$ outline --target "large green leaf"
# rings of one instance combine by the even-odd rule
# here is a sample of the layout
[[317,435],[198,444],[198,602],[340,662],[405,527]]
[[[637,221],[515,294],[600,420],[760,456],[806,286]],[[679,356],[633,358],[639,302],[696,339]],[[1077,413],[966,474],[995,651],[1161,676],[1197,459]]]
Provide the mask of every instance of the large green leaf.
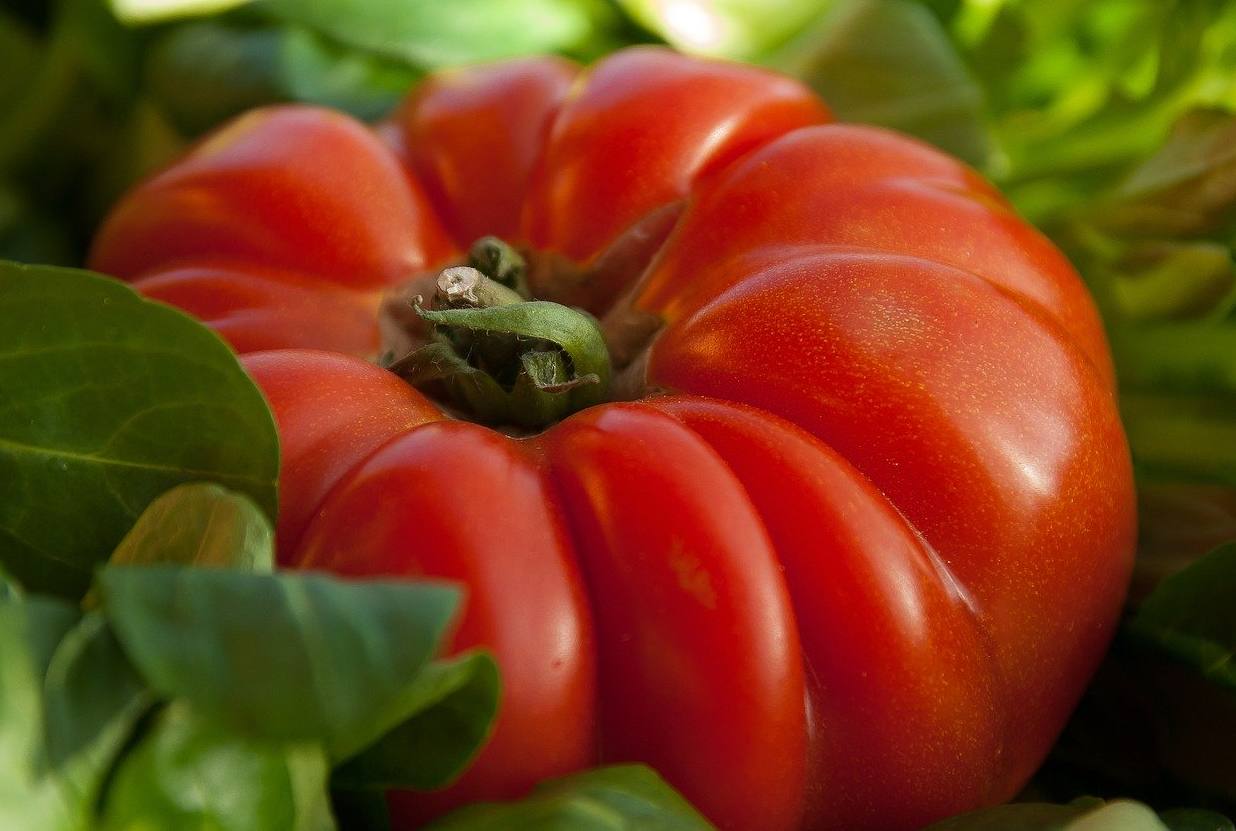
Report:
[[1165,579],[1141,605],[1129,624],[1129,631],[1143,641],[1148,642],[1186,662],[1203,675],[1236,690],[1236,542],[1218,548],[1177,574]]
[[706,831],[714,827],[651,769],[641,765],[623,765],[597,769],[543,783],[527,798],[519,802],[471,806],[456,812],[430,826],[431,831],[506,831],[517,828],[523,831],[557,831],[561,829],[581,831]]
[[0,387],[5,393],[0,415],[0,563],[31,589],[76,596],[87,587],[93,565],[105,559],[144,508],[167,488],[189,480],[213,480],[253,497],[271,517],[275,513],[278,451],[274,422],[262,396],[225,344],[206,328],[172,308],[144,300],[123,284],[88,272],[0,263]]
[[103,831],[131,831],[135,829],[200,829],[214,831],[326,831],[335,827],[326,793],[327,761],[320,746],[255,740],[236,735],[197,714],[185,701],[169,704],[141,743],[128,755],[117,771],[104,805]]
[[280,741],[322,741],[333,761],[349,758],[408,716],[406,695],[436,650],[456,608],[460,592],[447,586],[388,581],[346,582],[308,573],[254,574],[230,570],[108,566],[98,574],[102,603],[126,651],[154,689],[167,697],[184,697],[205,715],[249,735]]

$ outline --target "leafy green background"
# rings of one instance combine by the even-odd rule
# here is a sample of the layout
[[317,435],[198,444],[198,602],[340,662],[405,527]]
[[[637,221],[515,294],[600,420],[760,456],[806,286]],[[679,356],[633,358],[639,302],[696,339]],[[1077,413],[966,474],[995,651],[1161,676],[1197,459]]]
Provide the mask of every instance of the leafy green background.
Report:
[[[1215,815],[1165,810],[1184,805],[1236,814],[1236,694],[1233,690],[1236,588],[1236,433],[1236,4],[1228,0],[656,0],[111,0],[7,0],[0,13],[0,259],[80,265],[95,225],[114,197],[224,119],[253,105],[290,100],[320,103],[377,119],[424,73],[452,65],[546,50],[588,61],[625,44],[662,40],[688,51],[763,64],[798,76],[826,97],[840,117],[903,129],[964,158],[999,184],[1021,210],[1070,255],[1095,295],[1108,326],[1139,486],[1141,537],[1128,621],[1071,724],[1019,806],[958,818],[940,828],[1231,828]],[[274,603],[290,588],[264,571],[277,458],[268,415],[218,340],[179,317],[87,275],[2,266],[0,277],[0,389],[33,391],[0,419],[0,441],[37,450],[0,453],[0,560],[30,589],[80,596],[94,566],[120,545],[88,615],[36,594],[0,609],[0,654],[23,656],[0,667],[0,826],[19,798],[66,821],[81,815],[65,788],[99,789],[99,768],[158,694],[180,696],[185,677],[171,685],[164,662],[137,686],[106,620],[109,582],[125,563],[178,562],[232,567],[226,576],[147,575],[141,579],[233,582]],[[380,822],[381,809],[358,783],[388,781],[400,766],[399,741],[379,742],[330,773],[337,789],[330,807],[320,797],[332,758],[328,739],[246,734],[259,702],[219,704],[219,690],[212,705],[167,704],[117,771],[108,822],[173,815],[177,779],[211,748],[283,783],[251,806],[321,828],[330,812]],[[422,664],[400,707],[423,709],[397,726],[407,740],[433,742],[445,723],[478,742],[493,669],[475,657]],[[170,418],[153,430],[149,446],[123,446],[146,464],[119,477],[106,465],[121,418],[156,404],[125,383],[124,365],[145,361],[169,406],[190,406],[206,434],[246,436],[248,451],[201,458]],[[649,772],[603,773],[547,787],[524,804],[475,809],[475,823],[560,822],[581,798],[638,809]],[[106,666],[108,696],[84,702],[72,680],[95,663]],[[213,377],[214,414],[172,377]],[[458,765],[467,748],[425,744],[436,771]],[[677,828],[675,797],[652,783],[656,815]],[[1126,802],[1070,802],[1083,795],[1140,798],[1159,815]],[[230,660],[225,633],[206,626],[222,666]],[[55,337],[35,325],[34,308],[61,321]],[[46,678],[55,694],[43,701],[31,689]],[[121,351],[97,347],[123,333]],[[23,511],[37,502],[57,520]],[[43,739],[31,723],[54,726]],[[121,602],[121,618],[140,607]]]

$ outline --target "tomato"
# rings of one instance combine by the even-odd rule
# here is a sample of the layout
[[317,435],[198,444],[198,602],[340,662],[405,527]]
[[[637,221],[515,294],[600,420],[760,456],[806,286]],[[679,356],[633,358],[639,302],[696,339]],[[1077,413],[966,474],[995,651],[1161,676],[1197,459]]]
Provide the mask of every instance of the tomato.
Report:
[[[202,318],[232,343],[272,404],[284,446],[278,543],[281,565],[351,574],[450,577],[468,586],[467,608],[451,649],[488,646],[503,670],[504,693],[493,739],[458,783],[436,794],[391,794],[394,816],[405,828],[463,801],[519,796],[539,780],[600,762],[647,761],[724,829],[898,831],[1014,795],[1046,754],[1111,638],[1129,577],[1135,520],[1131,472],[1105,336],[1091,300],[1069,263],[970,168],[927,146],[879,128],[839,124],[803,86],[763,70],[637,47],[585,69],[552,57],[452,71],[428,79],[387,122],[370,129],[342,115],[304,105],[260,109],[227,125],[121,200],[99,233],[91,264]],[[596,313],[614,361],[609,400],[528,429],[478,424],[494,412],[468,406],[484,385],[515,402],[525,381],[548,397],[593,382],[539,314],[584,315],[550,303],[525,304],[516,290]],[[529,259],[525,283],[499,290],[495,308],[525,310],[544,327],[522,338],[457,327],[439,296],[418,315],[406,302],[447,286],[434,276],[486,233],[516,243]],[[367,360],[433,343],[474,388],[419,374],[420,389]],[[529,357],[576,376],[566,387],[535,380]]]

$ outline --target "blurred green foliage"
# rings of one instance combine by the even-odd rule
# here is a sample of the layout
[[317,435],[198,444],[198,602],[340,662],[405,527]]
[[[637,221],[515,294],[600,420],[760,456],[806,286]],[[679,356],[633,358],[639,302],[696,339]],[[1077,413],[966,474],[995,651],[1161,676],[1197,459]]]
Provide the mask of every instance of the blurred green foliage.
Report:
[[321,2],[186,0],[59,0],[48,3],[6,0],[0,4],[0,196],[0,258],[73,265],[82,262],[90,236],[107,206],[127,187],[171,159],[196,136],[245,109],[270,102],[299,101],[340,108],[367,120],[382,116],[426,72],[446,66],[552,51],[586,61],[630,43],[655,39],[606,0],[327,0]]
[[[303,101],[341,108],[367,120],[381,117],[419,77],[435,68],[530,53],[555,52],[587,61],[630,43],[662,40],[686,51],[758,63],[796,75],[821,93],[841,119],[876,123],[909,132],[966,159],[998,183],[1015,206],[1067,252],[1090,286],[1108,325],[1120,382],[1121,401],[1138,475],[1142,529],[1133,600],[1236,534],[1236,8],[1232,0],[322,0],[0,0],[0,257],[76,265],[103,210],[131,183],[170,159],[198,135],[246,108],[276,101]],[[1229,807],[1236,801],[1236,772],[1224,758],[1223,725],[1236,724],[1236,705],[1228,692],[1210,689],[1196,666],[1165,672],[1152,644],[1129,637],[1118,649],[1040,781],[1051,799],[1110,788],[1160,804],[1178,797]],[[1191,736],[1187,752],[1167,739],[1173,732]]]

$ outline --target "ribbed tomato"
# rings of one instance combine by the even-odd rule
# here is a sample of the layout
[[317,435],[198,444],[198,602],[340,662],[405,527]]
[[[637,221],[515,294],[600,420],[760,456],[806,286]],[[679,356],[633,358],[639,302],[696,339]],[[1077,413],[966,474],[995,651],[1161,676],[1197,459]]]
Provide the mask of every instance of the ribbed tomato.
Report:
[[[494,739],[458,784],[438,795],[392,794],[391,803],[405,826],[466,799],[517,796],[538,780],[602,761],[648,761],[724,829],[904,829],[1013,795],[1045,755],[1111,637],[1128,579],[1135,521],[1130,467],[1104,334],[1088,294],[1065,259],[974,172],[942,153],[885,130],[832,123],[825,107],[797,83],[762,70],[643,48],[623,51],[586,70],[550,57],[454,71],[430,78],[389,121],[372,129],[340,114],[300,105],[262,109],[235,120],[127,196],[112,213],[95,244],[92,264],[208,321],[241,352],[276,413],[284,448],[278,538],[281,563],[353,574],[431,575],[465,582],[469,601],[454,647],[489,646],[504,672],[504,696]],[[506,238],[528,257],[527,275],[493,303],[450,295],[438,274],[483,234]],[[562,321],[588,332],[587,316],[528,296],[592,311],[613,357],[613,384],[605,391],[607,364],[563,344]],[[388,349],[411,353],[421,391],[371,362]]]

